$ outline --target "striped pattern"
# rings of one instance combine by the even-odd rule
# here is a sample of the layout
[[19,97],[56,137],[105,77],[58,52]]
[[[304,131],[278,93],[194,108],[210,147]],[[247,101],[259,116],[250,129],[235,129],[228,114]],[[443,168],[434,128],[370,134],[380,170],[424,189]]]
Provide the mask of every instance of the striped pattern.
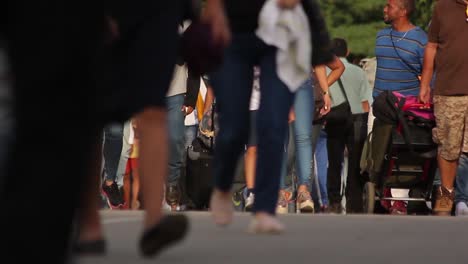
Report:
[[[419,92],[419,84],[418,75],[421,75],[424,48],[427,43],[427,35],[421,28],[416,27],[407,32],[392,31],[390,27],[382,30],[377,34],[375,51],[377,59],[377,69],[373,95],[376,96],[382,91],[388,90],[397,91],[405,95],[417,95]],[[401,61],[400,57],[404,59],[405,63]],[[411,67],[406,64],[407,62]],[[392,44],[392,38],[394,45]]]

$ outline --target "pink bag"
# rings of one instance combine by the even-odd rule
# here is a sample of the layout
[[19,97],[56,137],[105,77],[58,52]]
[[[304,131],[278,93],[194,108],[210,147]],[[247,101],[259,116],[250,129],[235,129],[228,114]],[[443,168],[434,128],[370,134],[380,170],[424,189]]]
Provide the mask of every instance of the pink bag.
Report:
[[433,104],[431,103],[425,104],[420,102],[417,96],[405,96],[397,92],[392,93],[400,100],[405,100],[402,109],[405,115],[410,120],[419,119],[422,121],[434,122],[435,118],[433,110]]

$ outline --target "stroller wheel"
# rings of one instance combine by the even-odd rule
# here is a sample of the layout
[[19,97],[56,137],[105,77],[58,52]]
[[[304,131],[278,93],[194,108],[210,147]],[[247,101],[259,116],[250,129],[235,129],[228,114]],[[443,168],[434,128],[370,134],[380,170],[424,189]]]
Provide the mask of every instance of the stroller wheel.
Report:
[[370,182],[366,182],[366,183],[363,190],[363,205],[364,213],[368,214],[372,214],[374,213],[375,201],[375,187],[374,183]]

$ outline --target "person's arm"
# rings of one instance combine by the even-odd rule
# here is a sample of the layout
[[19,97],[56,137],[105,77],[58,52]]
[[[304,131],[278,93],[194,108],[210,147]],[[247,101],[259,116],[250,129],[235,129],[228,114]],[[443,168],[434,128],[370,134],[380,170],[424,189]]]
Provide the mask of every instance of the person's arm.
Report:
[[330,111],[331,107],[331,101],[329,91],[328,80],[327,82],[326,66],[324,65],[318,65],[314,67],[315,75],[316,80],[317,78],[317,82],[322,90],[323,94],[323,97],[324,105],[320,111],[320,115],[322,115],[322,116],[326,114]]
[[430,85],[434,71],[434,65],[435,57],[437,52],[438,44],[432,42],[428,42],[426,46],[424,54],[424,58],[422,74],[421,84],[419,96],[419,100],[424,103],[430,103],[430,94],[431,92]]
[[361,83],[359,92],[361,103],[362,108],[365,113],[368,113],[370,110],[370,105],[369,101],[371,98],[372,94],[372,90],[367,79],[366,75],[364,71],[362,71],[361,78]]
[[332,70],[331,71],[328,75],[327,77],[327,81],[329,87],[330,86],[334,83],[340,78],[343,73],[345,69],[345,67],[341,60],[338,57],[334,56],[334,59],[330,62],[325,65]]
[[183,110],[184,110],[186,115],[190,114],[194,110],[198,96],[199,91],[200,87],[200,76],[196,74],[189,68],[188,67],[187,87],[187,91],[184,100]]
[[210,25],[212,33],[213,40],[216,43],[220,43],[224,46],[228,45],[231,39],[231,33],[229,29],[228,22],[227,18],[224,11],[224,0],[207,0],[205,6],[204,11],[202,15],[202,21]]

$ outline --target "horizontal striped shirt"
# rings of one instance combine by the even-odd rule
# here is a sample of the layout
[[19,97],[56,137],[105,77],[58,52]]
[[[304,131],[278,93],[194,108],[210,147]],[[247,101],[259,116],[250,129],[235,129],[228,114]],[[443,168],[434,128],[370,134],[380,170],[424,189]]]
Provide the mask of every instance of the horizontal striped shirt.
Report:
[[424,54],[424,49],[427,43],[427,35],[421,28],[416,27],[406,32],[401,32],[393,30],[389,27],[378,32],[376,39],[376,45],[375,52],[377,59],[377,65],[376,76],[373,95],[376,96],[382,91],[388,90],[393,91],[397,91],[405,95],[418,95],[420,84],[418,77],[422,71],[423,58]]

